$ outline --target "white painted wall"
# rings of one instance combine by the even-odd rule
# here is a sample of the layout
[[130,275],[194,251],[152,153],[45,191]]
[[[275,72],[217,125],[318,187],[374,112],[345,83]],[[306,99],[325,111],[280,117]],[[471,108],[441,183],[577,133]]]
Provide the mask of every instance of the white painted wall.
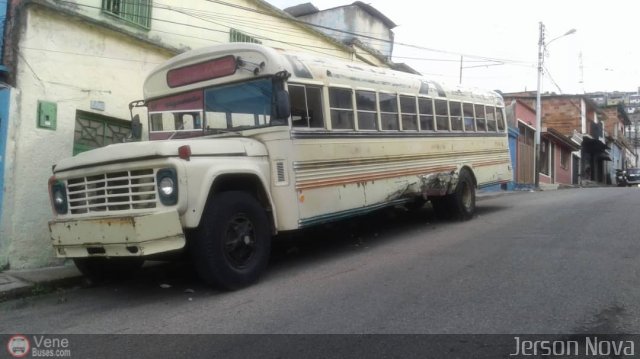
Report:
[[[154,50],[148,47],[142,47],[122,36],[102,32],[95,28],[39,8],[31,8],[26,19],[26,30],[19,45],[21,55],[17,67],[16,105],[11,107],[11,124],[7,154],[7,158],[13,161],[12,168],[5,168],[5,183],[9,189],[6,193],[2,225],[0,233],[5,245],[0,246],[0,257],[8,258],[12,268],[44,266],[55,262],[48,234],[47,221],[52,217],[48,196],[47,182],[51,172],[51,166],[61,159],[72,155],[76,110],[82,110],[122,119],[129,119],[128,104],[132,99],[142,99],[141,85],[147,73],[170,55],[166,52]],[[57,102],[57,130],[38,129],[36,125],[38,100]],[[104,113],[90,110],[90,100],[102,101],[106,104]]]

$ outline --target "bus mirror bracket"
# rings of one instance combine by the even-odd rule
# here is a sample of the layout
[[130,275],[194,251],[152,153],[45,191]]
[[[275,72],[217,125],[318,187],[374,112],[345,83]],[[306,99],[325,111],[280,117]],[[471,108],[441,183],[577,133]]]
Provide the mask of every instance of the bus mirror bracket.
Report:
[[133,118],[131,122],[131,137],[130,137],[132,141],[140,141],[142,136],[142,124],[140,120],[140,116],[137,114],[133,116]]
[[131,135],[125,140],[128,142],[136,141],[140,141],[142,136],[142,125],[139,114],[133,115],[133,108],[146,106],[145,100],[136,100],[129,103],[129,107],[131,119]]

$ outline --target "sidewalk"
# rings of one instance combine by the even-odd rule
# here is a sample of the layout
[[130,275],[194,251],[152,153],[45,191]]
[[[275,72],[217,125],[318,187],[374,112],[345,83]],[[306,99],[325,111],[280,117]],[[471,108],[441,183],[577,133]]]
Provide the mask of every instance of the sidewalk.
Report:
[[82,283],[82,276],[75,266],[69,265],[67,266],[60,266],[23,270],[11,270],[0,272],[0,302],[26,296],[39,294],[59,286],[69,286]]

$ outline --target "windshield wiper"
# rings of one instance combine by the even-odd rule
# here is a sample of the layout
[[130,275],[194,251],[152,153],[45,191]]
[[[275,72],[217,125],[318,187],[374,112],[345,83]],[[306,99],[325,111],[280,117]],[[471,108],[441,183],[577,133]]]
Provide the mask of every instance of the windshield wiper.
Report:
[[206,134],[233,134],[237,135],[242,136],[242,135],[239,131],[232,129],[212,128],[207,128],[204,130]]

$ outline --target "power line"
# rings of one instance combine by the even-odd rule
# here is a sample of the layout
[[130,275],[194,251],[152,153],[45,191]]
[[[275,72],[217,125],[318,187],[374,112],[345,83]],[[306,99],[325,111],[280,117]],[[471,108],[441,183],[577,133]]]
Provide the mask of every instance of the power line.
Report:
[[[403,43],[371,36],[361,33],[348,31],[311,23],[303,21],[287,15],[280,15],[270,11],[263,11],[219,0],[205,0],[205,1],[271,17],[277,17],[287,21],[301,24],[307,26],[360,37],[366,39],[388,43],[392,43],[397,46],[402,46],[409,47],[421,50],[458,56],[460,55],[488,62],[502,62],[512,64],[530,64],[530,62],[508,59],[495,58],[432,48],[425,47],[412,44]],[[312,48],[331,51],[338,51],[337,49],[306,44],[284,41],[271,38],[253,33],[252,36],[260,39],[289,45],[293,47],[303,48],[315,52]],[[157,7],[160,9],[173,11],[227,28],[232,28],[232,25],[217,23],[197,15],[187,13],[187,11],[205,13],[211,13],[205,11],[187,8],[183,8],[185,11],[180,11],[173,7],[161,3],[165,7]],[[152,20],[220,33],[227,33],[227,30],[219,30],[187,23],[183,23],[155,17],[148,17]],[[59,0],[59,2],[96,9],[103,9],[102,7],[76,3],[71,1]],[[261,24],[263,26],[285,30],[284,28],[275,26],[268,26]],[[181,36],[190,36],[176,33],[163,32]],[[249,24],[256,24],[254,21]],[[121,13],[127,15],[131,13]]]

